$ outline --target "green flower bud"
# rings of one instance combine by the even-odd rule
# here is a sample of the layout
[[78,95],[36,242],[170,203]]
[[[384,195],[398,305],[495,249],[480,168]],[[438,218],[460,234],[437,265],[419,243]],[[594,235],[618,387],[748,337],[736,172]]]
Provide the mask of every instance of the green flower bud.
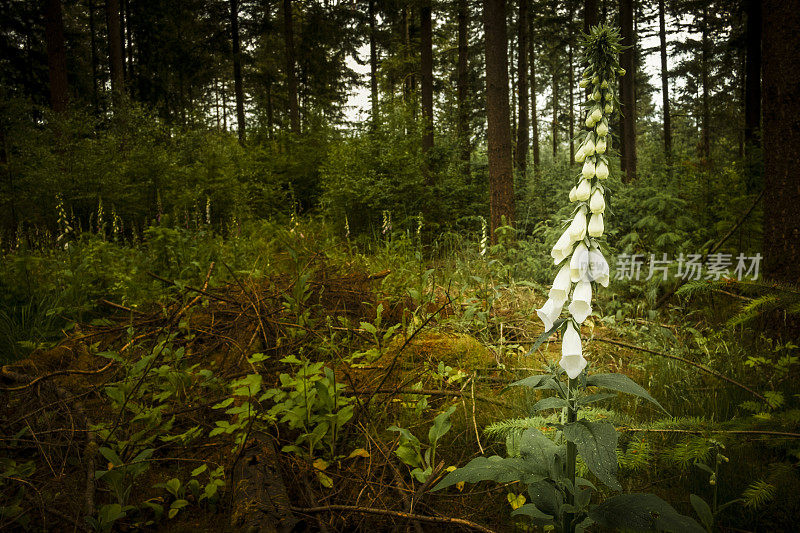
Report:
[[600,78],[596,75],[592,77],[592,83],[596,85],[600,83]]
[[592,99],[595,101],[599,102],[602,98],[601,94],[600,92],[596,90],[592,95]]
[[603,89],[607,89],[609,86],[608,81],[606,80],[604,80],[601,85],[602,90]]
[[596,131],[597,135],[601,137],[605,137],[608,133],[608,126],[603,122],[602,122],[597,126]]
[[620,76],[624,76],[626,74],[626,70],[622,68],[619,68],[617,71]]
[[595,144],[595,152],[599,154],[602,154],[606,152],[607,148],[607,142],[605,137],[601,137]]
[[590,116],[591,116],[593,122],[595,123],[601,120],[602,118],[602,113],[599,107],[595,107],[592,112]]
[[611,114],[613,111],[613,105],[610,101],[605,104],[604,110],[606,114]]
[[581,88],[585,88],[589,86],[589,82],[590,83],[588,79],[584,79],[580,81],[579,85]]

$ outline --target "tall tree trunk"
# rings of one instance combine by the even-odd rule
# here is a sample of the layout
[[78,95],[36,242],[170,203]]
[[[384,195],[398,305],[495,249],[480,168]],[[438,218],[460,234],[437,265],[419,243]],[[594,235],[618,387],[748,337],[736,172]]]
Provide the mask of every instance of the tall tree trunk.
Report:
[[[568,75],[569,97],[569,164],[574,165],[575,150],[573,140],[575,135],[574,128],[574,70],[573,59],[572,36],[570,33],[570,41],[568,49]],[[572,21],[570,16],[570,26]]]
[[126,73],[127,65],[125,44],[126,26],[126,22],[125,11],[127,2],[124,0],[119,0],[120,4],[119,13],[120,35],[120,46],[121,58],[123,69],[123,78],[127,80]]
[[710,165],[711,161],[710,146],[710,106],[709,67],[709,48],[708,7],[703,7],[702,19],[701,66],[702,100],[701,131],[701,155],[706,165]]
[[106,0],[105,3],[107,28],[108,32],[108,47],[110,72],[112,95],[112,100],[115,108],[118,107],[124,94],[124,67],[122,57],[122,42],[120,26],[120,13],[119,0]]
[[420,55],[421,77],[421,97],[423,128],[422,148],[424,161],[423,170],[427,185],[432,185],[432,174],[429,161],[430,151],[433,147],[434,143],[433,114],[433,70],[432,37],[431,0],[424,0],[420,7]]
[[552,153],[554,162],[557,156],[558,138],[558,114],[559,110],[558,97],[557,66],[554,62],[552,66],[552,106],[553,110],[552,121]]
[[378,107],[379,103],[378,98],[378,65],[376,35],[375,4],[375,0],[369,0],[368,8],[369,26],[370,70],[371,106],[371,118],[374,127],[378,122]]
[[512,162],[515,160],[517,131],[517,81],[515,57],[515,42],[516,38],[513,32],[508,45],[509,69],[509,79],[511,87],[510,94],[510,118],[512,145]]
[[621,77],[622,108],[623,118],[621,122],[622,135],[621,140],[621,158],[624,172],[623,181],[628,183],[636,180],[637,172],[636,128],[635,73],[635,52],[633,48],[635,44],[633,26],[633,6],[634,0],[620,0],[621,45],[630,47],[621,53],[621,65],[627,73]]
[[583,32],[587,34],[589,33],[591,27],[598,25],[598,4],[597,0],[584,0],[583,4],[584,6],[584,19]]
[[89,21],[90,41],[91,53],[90,51],[92,74],[92,100],[94,112],[98,114],[100,110],[99,107],[98,84],[98,62],[96,41],[95,10],[94,0],[88,0]]
[[667,47],[666,34],[665,11],[665,0],[659,0],[659,28],[660,50],[661,72],[662,97],[665,159],[669,171],[671,172],[672,156],[672,144],[671,121],[668,80],[669,74],[667,62]]
[[234,88],[237,114],[238,136],[239,142],[243,144],[245,142],[246,132],[242,70],[239,30],[239,4],[238,0],[230,0],[230,15],[233,61]]
[[284,24],[284,35],[286,70],[288,98],[289,102],[290,128],[293,133],[300,133],[300,117],[298,101],[298,89],[295,68],[295,56],[293,26],[292,0],[283,0]]
[[[134,77],[134,68],[133,45],[131,15],[131,0],[126,0],[124,9],[125,13],[126,26],[125,31],[123,34],[123,46],[125,46],[127,50],[126,56],[128,61],[127,70],[127,78],[131,84]],[[132,92],[133,86],[129,87],[129,91]]]
[[467,0],[458,0],[457,10],[458,34],[457,90],[458,119],[457,126],[457,131],[462,169],[462,175],[467,178],[470,174],[470,159],[471,155],[469,119],[469,105],[468,101],[469,89],[468,57],[469,53],[468,45],[469,15]]
[[771,278],[796,284],[800,282],[800,167],[797,162],[797,150],[800,145],[800,115],[797,110],[800,99],[800,85],[797,80],[797,74],[800,70],[800,56],[797,52],[797,30],[800,26],[800,13],[792,3],[781,0],[764,0],[762,15],[763,103],[764,189],[764,223],[763,248],[765,256],[764,274]]
[[518,39],[518,65],[517,69],[518,81],[519,104],[516,151],[516,167],[521,179],[525,180],[527,168],[527,159],[529,144],[528,105],[528,33],[529,27],[528,18],[529,0],[519,0]]
[[45,26],[51,106],[54,111],[60,114],[66,112],[69,101],[69,88],[67,75],[66,52],[61,0],[47,0],[45,7]]
[[537,104],[537,80],[535,70],[536,61],[533,34],[533,18],[531,17],[529,46],[530,68],[530,88],[531,110],[531,141],[533,152],[533,162],[534,180],[538,181],[540,177],[541,165],[539,139],[538,117]]
[[502,218],[509,225],[514,225],[515,201],[513,187],[513,174],[511,152],[510,113],[508,91],[508,62],[505,0],[483,0],[483,13],[485,36],[487,109],[487,131],[490,195],[490,229],[492,244],[497,242],[496,229],[502,225]]
[[746,184],[748,192],[756,191],[761,180],[760,159],[761,133],[760,129],[761,109],[761,43],[762,7],[761,0],[747,0],[745,4],[747,19],[746,25],[747,39],[745,66],[745,120],[744,137],[746,168]]

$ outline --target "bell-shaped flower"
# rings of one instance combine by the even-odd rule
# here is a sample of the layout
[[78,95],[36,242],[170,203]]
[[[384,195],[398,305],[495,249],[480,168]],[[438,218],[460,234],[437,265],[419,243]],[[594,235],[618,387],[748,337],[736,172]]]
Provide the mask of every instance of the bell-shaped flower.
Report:
[[585,320],[592,312],[591,301],[592,294],[591,287],[591,282],[583,280],[578,282],[573,292],[572,299],[568,309],[570,313],[577,323],[583,323]]
[[583,144],[581,148],[587,156],[594,155],[595,153],[595,145],[592,139],[591,138],[587,138],[586,142]]
[[600,122],[597,126],[596,131],[597,135],[601,137],[605,137],[608,133],[608,126],[604,122]]
[[587,153],[584,151],[583,147],[581,147],[576,151],[575,156],[575,162],[581,163],[584,162],[585,158],[587,157]]
[[591,185],[588,179],[582,179],[580,183],[577,187],[575,197],[577,201],[585,201],[590,198],[591,190]]
[[579,241],[585,239],[587,228],[586,207],[582,206],[575,215],[568,229],[570,237],[573,241]]
[[602,97],[601,93],[597,90],[596,89],[592,95],[592,99],[595,101],[599,102],[602,98]]
[[586,274],[587,280],[596,282],[604,287],[608,287],[610,278],[610,268],[603,254],[598,249],[594,248],[588,253],[588,266]]
[[577,378],[586,366],[587,362],[583,356],[580,336],[571,321],[567,325],[562,340],[562,357],[559,364],[566,372],[570,379]]
[[608,167],[604,161],[600,161],[596,166],[595,172],[596,176],[600,179],[606,179],[609,175],[609,171]]
[[583,242],[579,242],[575,248],[570,260],[570,278],[572,282],[576,283],[582,280],[587,273],[589,261],[588,249]]
[[607,148],[607,142],[606,137],[600,137],[595,145],[595,150],[597,154],[602,154],[606,152]]
[[557,301],[551,298],[545,302],[542,308],[536,310],[537,314],[544,324],[545,331],[549,331],[553,327],[553,323],[557,320],[561,313],[563,307],[564,301]]
[[569,256],[571,252],[575,241],[571,239],[569,230],[566,230],[560,237],[551,251],[551,256],[553,258],[556,265],[562,262],[565,258]]
[[586,179],[590,179],[595,176],[595,164],[593,160],[587,158],[583,165],[582,172],[582,176]]
[[[590,211],[593,213],[603,213],[605,208],[605,203],[604,196],[598,187],[592,194],[589,204]],[[572,194],[570,197],[570,201],[572,201]]]
[[561,268],[558,273],[549,292],[549,298],[557,302],[561,302],[562,304],[566,301],[571,288],[570,271],[569,264],[565,263]]
[[588,232],[589,236],[594,237],[598,237],[602,236],[604,231],[603,214],[601,213],[595,213],[591,215],[591,217],[588,226]]
[[600,108],[599,107],[595,107],[590,115],[594,123],[596,123],[602,119],[602,112]]
[[575,186],[570,190],[569,195],[569,201],[572,203],[578,201],[576,197],[576,195],[577,187]]

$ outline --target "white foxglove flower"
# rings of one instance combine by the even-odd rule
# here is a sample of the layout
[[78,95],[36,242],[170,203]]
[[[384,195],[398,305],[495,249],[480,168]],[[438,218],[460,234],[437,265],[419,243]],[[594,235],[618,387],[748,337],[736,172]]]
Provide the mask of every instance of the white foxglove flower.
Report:
[[592,119],[594,123],[596,123],[602,119],[602,112],[599,107],[595,107],[590,116],[591,116]]
[[600,137],[595,145],[595,150],[597,154],[602,154],[606,152],[607,148],[607,142],[605,137]]
[[570,379],[577,378],[586,366],[587,362],[583,356],[580,336],[573,326],[572,322],[568,322],[562,341],[562,357],[559,364],[566,372]]
[[558,240],[551,251],[551,256],[553,258],[556,265],[569,256],[572,251],[574,243],[570,236],[569,230],[566,230]]
[[577,244],[570,260],[570,277],[571,281],[577,283],[583,279],[588,269],[588,250],[586,246],[583,242]]
[[583,323],[592,312],[591,301],[592,294],[591,287],[591,282],[582,280],[576,286],[573,292],[572,300],[569,306],[569,312],[578,324]]
[[589,114],[586,119],[585,122],[585,126],[588,128],[593,128],[596,122],[591,114]]
[[599,237],[603,235],[604,229],[603,217],[602,213],[596,213],[591,215],[590,221],[588,227],[588,232],[589,236],[594,237]]
[[605,162],[601,161],[597,165],[595,171],[596,176],[600,179],[604,179],[608,178],[609,174],[609,170]]
[[591,281],[595,281],[604,287],[608,287],[610,278],[610,268],[603,254],[598,249],[594,248],[588,253],[588,259],[587,278]]
[[589,199],[591,192],[591,188],[590,181],[586,179],[582,179],[580,183],[577,187],[575,197],[577,201],[585,201]]
[[592,95],[592,99],[595,101],[599,102],[602,98],[601,93],[598,91],[596,89]]
[[586,235],[587,227],[586,209],[583,205],[575,215],[568,229],[570,237],[573,241],[580,241],[584,239]]
[[549,298],[557,302],[561,301],[562,305],[567,299],[571,287],[570,271],[569,264],[565,263],[559,271],[553,283],[553,285],[549,292]]
[[570,191],[569,195],[569,199],[570,203],[573,203],[577,201],[576,194],[577,188],[575,185]]
[[557,320],[561,313],[563,307],[564,301],[557,302],[551,298],[545,302],[542,308],[536,310],[537,314],[544,324],[545,331],[549,331],[553,327],[553,323]]
[[593,159],[587,159],[584,163],[582,170],[582,176],[586,179],[590,179],[595,176],[595,165]]
[[586,152],[582,149],[584,148],[583,147],[579,148],[575,155],[575,161],[579,163],[583,162],[587,156]]
[[604,196],[600,190],[601,189],[595,189],[591,196],[589,204],[590,211],[593,213],[603,213],[605,208],[605,203]]
[[597,126],[596,131],[597,135],[601,137],[605,137],[608,133],[608,125],[603,122],[602,122]]
[[587,138],[586,142],[583,144],[581,148],[587,156],[594,155],[595,151],[595,144],[591,138]]
[[605,113],[609,115],[613,112],[613,104],[610,102],[609,102],[605,104],[604,109]]

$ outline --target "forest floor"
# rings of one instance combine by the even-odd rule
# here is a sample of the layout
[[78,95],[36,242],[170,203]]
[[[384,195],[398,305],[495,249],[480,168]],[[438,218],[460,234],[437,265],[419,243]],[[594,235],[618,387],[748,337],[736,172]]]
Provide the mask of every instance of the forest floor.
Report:
[[[505,455],[505,442],[514,428],[533,424],[549,432],[548,418],[530,414],[540,394],[507,385],[542,370],[560,358],[560,341],[554,337],[531,355],[527,350],[543,330],[532,311],[544,301],[541,292],[526,284],[500,287],[490,301],[479,289],[453,297],[452,287],[430,283],[423,298],[397,297],[381,289],[393,270],[373,272],[330,266],[322,257],[312,258],[301,272],[256,278],[230,272],[233,282],[208,284],[218,266],[210,263],[204,284],[196,286],[150,274],[176,293],[169,302],[134,308],[106,299],[99,303],[107,309],[105,318],[76,326],[54,347],[36,350],[29,357],[3,366],[0,377],[4,494],[11,496],[2,509],[0,527],[49,530],[269,531],[503,531],[527,529],[508,515],[524,496],[517,483],[466,485],[434,493],[430,489],[449,471],[480,455]],[[612,419],[624,435],[618,452],[623,483],[627,491],[653,490],[688,504],[687,486],[697,492],[708,484],[690,462],[709,457],[710,434],[703,429],[652,428],[645,423],[659,417],[656,409],[634,399],[621,399],[592,415]],[[623,373],[649,388],[654,378],[649,360],[671,356],[635,346],[616,329],[587,321],[592,368]],[[702,375],[696,394],[715,395],[720,379],[697,364],[687,371]],[[683,449],[668,452],[683,468],[652,470],[658,448]],[[705,448],[690,439],[674,444],[674,433],[684,437],[703,436]],[[647,327],[673,332],[675,326],[638,320]],[[447,412],[444,432],[433,430]]]

